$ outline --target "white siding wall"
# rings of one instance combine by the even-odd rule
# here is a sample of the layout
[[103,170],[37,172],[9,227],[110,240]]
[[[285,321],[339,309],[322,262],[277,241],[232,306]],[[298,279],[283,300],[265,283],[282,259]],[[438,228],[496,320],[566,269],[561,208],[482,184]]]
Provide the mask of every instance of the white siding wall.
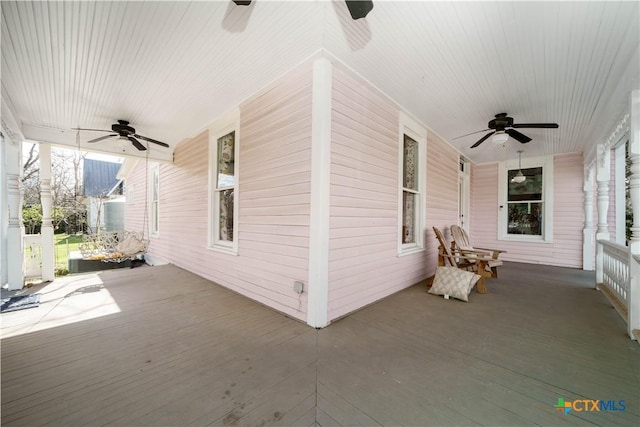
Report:
[[502,259],[521,262],[545,264],[580,268],[582,264],[582,231],[584,219],[583,198],[583,160],[581,154],[558,155],[554,159],[554,214],[553,243],[519,242],[497,240],[498,174],[498,164],[474,165],[472,169],[472,207],[471,239],[475,246],[504,249],[508,253],[501,255]]
[[[208,131],[183,143],[175,150],[174,163],[160,165],[160,232],[158,238],[151,238],[149,254],[186,269],[301,320],[306,320],[306,293],[301,296],[293,292],[293,280],[307,281],[308,273],[308,226],[310,175],[311,71],[310,65],[304,65],[283,77],[240,106],[239,221],[235,231],[239,238],[238,256],[207,250],[208,217]],[[134,184],[136,201],[127,205],[127,229],[135,230],[142,229],[145,166],[142,162],[126,184]]]

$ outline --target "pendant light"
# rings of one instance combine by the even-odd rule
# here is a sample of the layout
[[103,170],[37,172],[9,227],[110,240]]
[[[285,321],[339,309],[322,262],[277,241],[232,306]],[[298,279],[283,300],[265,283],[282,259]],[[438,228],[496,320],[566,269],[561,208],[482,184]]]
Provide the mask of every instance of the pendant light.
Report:
[[522,173],[521,166],[521,155],[523,151],[519,150],[518,152],[519,156],[519,170],[517,173],[511,180],[512,183],[518,183],[518,184],[522,183],[526,180],[526,176]]

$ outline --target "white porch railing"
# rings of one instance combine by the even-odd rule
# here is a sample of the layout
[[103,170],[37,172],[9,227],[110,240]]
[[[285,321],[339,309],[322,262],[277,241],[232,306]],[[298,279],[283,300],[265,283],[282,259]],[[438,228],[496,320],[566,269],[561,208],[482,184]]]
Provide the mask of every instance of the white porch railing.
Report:
[[601,245],[603,256],[603,283],[599,284],[600,288],[624,320],[628,322],[629,316],[630,272],[630,255],[629,248],[606,240],[598,240],[598,245]]
[[33,278],[42,276],[42,238],[41,234],[28,234],[23,237],[25,252],[24,264],[25,278]]

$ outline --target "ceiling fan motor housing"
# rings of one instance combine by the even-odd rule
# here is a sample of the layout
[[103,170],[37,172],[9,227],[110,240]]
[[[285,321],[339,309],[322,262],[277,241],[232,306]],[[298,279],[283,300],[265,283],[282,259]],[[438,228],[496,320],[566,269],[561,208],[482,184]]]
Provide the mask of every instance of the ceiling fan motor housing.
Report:
[[488,128],[490,129],[503,130],[507,127],[513,126],[513,118],[507,116],[507,113],[500,113],[494,117],[496,118],[488,122]]
[[118,120],[118,124],[113,124],[112,126],[112,130],[122,136],[127,136],[135,134],[135,129],[127,125],[130,123],[127,121],[122,120]]

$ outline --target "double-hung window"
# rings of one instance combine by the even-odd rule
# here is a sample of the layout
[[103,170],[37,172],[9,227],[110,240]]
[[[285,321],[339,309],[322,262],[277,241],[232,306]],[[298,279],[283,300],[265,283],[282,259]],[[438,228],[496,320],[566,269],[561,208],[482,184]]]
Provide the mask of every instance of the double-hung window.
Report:
[[522,168],[515,162],[501,162],[499,176],[500,181],[499,185],[500,199],[498,225],[498,239],[509,240],[551,242],[553,234],[553,197],[552,193],[553,185],[553,158],[544,158],[522,159]]
[[210,128],[210,197],[209,248],[233,254],[237,254],[237,230],[238,210],[237,206],[238,184],[237,174],[238,170],[238,152],[239,154],[237,120],[233,119],[223,121],[227,124]]
[[400,255],[414,252],[423,249],[424,245],[425,192],[426,184],[426,129],[405,115],[401,115],[400,120],[399,180],[400,184],[399,193],[399,236],[398,251]]

